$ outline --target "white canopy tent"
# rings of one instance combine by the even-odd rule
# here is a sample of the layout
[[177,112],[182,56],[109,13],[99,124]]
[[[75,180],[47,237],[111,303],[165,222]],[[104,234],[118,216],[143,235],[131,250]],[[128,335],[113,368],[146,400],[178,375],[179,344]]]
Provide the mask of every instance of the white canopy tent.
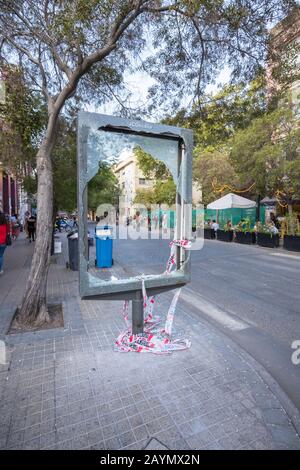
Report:
[[207,205],[207,209],[220,210],[224,209],[237,208],[244,209],[256,207],[256,202],[240,196],[232,193],[230,193]]

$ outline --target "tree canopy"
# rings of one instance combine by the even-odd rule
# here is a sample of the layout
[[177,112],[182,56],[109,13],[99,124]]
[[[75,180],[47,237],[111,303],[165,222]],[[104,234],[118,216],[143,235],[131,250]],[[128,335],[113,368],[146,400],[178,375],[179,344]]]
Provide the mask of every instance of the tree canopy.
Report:
[[[27,81],[42,90],[47,104],[59,112],[69,98],[75,95],[87,100],[93,99],[99,102],[114,98],[124,113],[126,108],[121,96],[123,75],[126,66],[143,67],[157,81],[150,92],[151,106],[160,109],[177,109],[183,99],[191,98],[193,103],[200,103],[206,84],[213,82],[226,63],[231,69],[233,78],[244,76],[248,78],[262,66],[267,56],[268,24],[282,19],[298,2],[291,0],[234,0],[230,1],[182,0],[83,0],[41,0],[37,2],[33,0],[0,0],[1,52],[2,60],[16,60],[22,69]],[[144,62],[140,60],[142,50],[151,39],[153,51]]]
[[[46,128],[37,153],[36,168],[38,178],[37,225],[37,237],[27,289],[20,310],[20,321],[27,322],[49,320],[46,302],[46,281],[50,263],[53,197],[53,171],[51,159],[57,136],[58,119],[62,110],[66,113],[73,97],[84,101],[103,102],[114,97],[124,112],[128,112],[120,93],[122,89],[124,71],[131,66],[146,68],[156,82],[150,93],[150,110],[154,107],[163,113],[168,109],[179,109],[181,101],[189,98],[196,103],[200,101],[207,83],[212,83],[220,70],[227,64],[231,68],[233,79],[241,75],[250,77],[263,64],[267,51],[268,26],[271,22],[280,20],[296,2],[292,0],[221,0],[214,1],[200,0],[98,0],[58,0],[0,0],[0,60],[6,63],[16,63],[22,70],[22,75],[29,86],[40,90],[43,95],[47,111]],[[145,47],[151,40],[153,52],[144,60],[139,60]]]
[[152,155],[146,152],[140,147],[136,147],[134,150],[134,153],[137,159],[137,163],[145,178],[157,180],[158,179],[164,179],[171,175],[164,162],[154,158]]
[[11,66],[3,64],[1,72],[5,90],[3,102],[0,103],[0,121],[1,125],[0,136],[0,142],[1,160],[6,167],[15,174],[19,181],[27,181],[32,175],[32,171],[36,164],[35,160],[42,133],[44,131],[46,122],[46,110],[43,102],[38,94],[33,92],[25,81],[21,69],[15,66]]
[[243,81],[234,85],[226,85],[220,90],[213,94],[205,96],[198,105],[189,109],[183,108],[173,117],[164,118],[164,122],[172,125],[193,128],[196,147],[196,152],[209,148],[214,148],[223,147],[224,145],[237,129],[242,129],[247,127],[253,119],[263,114],[266,110],[266,93],[265,80],[263,75],[259,75],[249,83]]
[[[202,190],[202,203],[207,204],[229,192],[232,192],[230,188],[237,188],[239,184],[239,179],[229,159],[228,152],[209,149],[199,152],[194,160],[193,166],[194,170],[194,179],[200,186]],[[213,184],[215,181],[215,187]]]
[[57,141],[52,154],[54,187],[54,215],[59,210],[70,212],[73,212],[77,206],[77,163],[76,154],[77,150],[76,145],[76,123],[75,119],[65,119],[61,118],[59,122]]
[[107,203],[117,206],[118,198],[120,191],[118,184],[118,181],[112,170],[110,166],[105,163],[101,162],[99,165],[99,169],[96,175],[89,181],[88,186],[88,208],[91,210],[96,211],[99,205]]
[[283,201],[299,198],[299,143],[299,109],[291,98],[291,92],[280,92],[280,100],[268,100],[266,85],[264,78],[259,76],[248,85],[242,84],[226,86],[199,109],[190,111],[183,109],[172,118],[167,118],[166,122],[175,125],[187,126],[193,128],[196,144],[194,151],[194,178],[202,187],[203,202],[206,204],[228,192],[236,192],[251,198],[270,196],[276,196]]
[[294,114],[292,110],[281,107],[276,110],[263,116],[253,120],[249,126],[244,130],[237,131],[232,140],[232,145],[230,155],[231,161],[243,182],[255,182],[252,192],[257,195],[265,195],[272,196],[283,193],[283,198],[289,200],[293,198],[300,197],[299,188],[299,180],[300,154],[299,150],[300,138],[299,122]]
[[137,159],[138,166],[146,178],[154,180],[153,188],[149,189],[141,189],[137,191],[134,202],[149,206],[153,204],[166,204],[170,206],[175,203],[176,193],[176,186],[167,167],[164,162],[156,159],[151,155],[139,147],[133,149]]

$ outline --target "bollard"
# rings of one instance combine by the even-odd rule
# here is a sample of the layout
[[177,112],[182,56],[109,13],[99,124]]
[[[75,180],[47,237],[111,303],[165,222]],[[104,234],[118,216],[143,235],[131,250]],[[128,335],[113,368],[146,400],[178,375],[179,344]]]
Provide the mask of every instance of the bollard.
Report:
[[132,300],[132,333],[135,334],[143,333],[144,316],[143,303],[143,299],[142,292],[140,291],[136,291],[135,296]]

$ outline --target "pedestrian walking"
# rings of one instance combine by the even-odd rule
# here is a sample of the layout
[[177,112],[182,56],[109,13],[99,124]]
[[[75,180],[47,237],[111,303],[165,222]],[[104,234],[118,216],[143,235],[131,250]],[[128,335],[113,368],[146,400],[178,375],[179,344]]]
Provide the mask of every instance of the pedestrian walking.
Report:
[[4,274],[3,273],[3,267],[4,253],[8,243],[8,240],[10,236],[9,230],[6,218],[4,213],[0,211],[0,275]]
[[217,231],[219,230],[219,224],[215,221],[217,220],[213,220],[211,226],[212,230],[213,228],[214,237],[215,239],[217,235]]
[[165,234],[167,232],[168,224],[168,218],[166,213],[163,213],[162,216],[162,229]]
[[56,225],[60,233],[61,233],[61,230],[62,220],[60,216],[56,216]]
[[15,241],[17,239],[20,233],[20,222],[17,214],[13,214],[15,215],[11,217],[12,237]]
[[271,221],[279,231],[280,228],[280,224],[277,217],[276,216],[273,212],[271,213],[270,214],[270,219]]
[[74,214],[73,219],[73,230],[75,227],[78,228],[77,218]]
[[36,217],[32,215],[28,218],[27,223],[29,237],[29,241],[30,243],[35,241],[36,223]]
[[24,219],[24,229],[26,233],[27,238],[29,238],[28,225],[28,220],[30,216],[30,212],[28,210],[25,212]]

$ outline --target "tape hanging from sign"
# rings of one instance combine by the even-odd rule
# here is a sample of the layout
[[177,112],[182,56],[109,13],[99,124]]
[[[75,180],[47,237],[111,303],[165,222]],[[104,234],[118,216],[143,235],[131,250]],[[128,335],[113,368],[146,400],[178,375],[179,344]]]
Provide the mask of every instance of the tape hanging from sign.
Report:
[[[161,329],[161,317],[153,315],[155,300],[155,296],[148,297],[145,286],[145,281],[143,278],[142,283],[144,318],[144,333],[133,335],[129,319],[129,301],[124,301],[122,313],[126,326],[126,330],[122,331],[115,342],[115,350],[119,352],[142,352],[162,355],[165,354],[170,354],[174,351],[185,350],[191,347],[190,339],[172,338],[172,330],[177,303],[181,292],[181,288],[176,290],[167,313],[165,324]],[[170,255],[166,267],[166,273],[170,273],[175,265],[175,250],[176,246],[181,246],[188,250],[191,246],[191,242],[187,240],[173,240],[169,245],[171,249]]]

